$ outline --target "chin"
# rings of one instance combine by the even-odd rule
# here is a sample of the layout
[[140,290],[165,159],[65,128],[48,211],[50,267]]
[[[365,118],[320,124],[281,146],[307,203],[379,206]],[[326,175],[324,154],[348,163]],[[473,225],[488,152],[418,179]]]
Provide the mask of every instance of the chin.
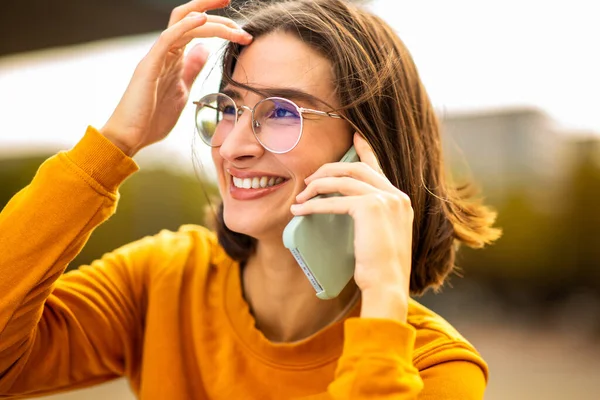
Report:
[[228,229],[234,232],[247,235],[259,240],[277,236],[281,238],[285,227],[292,217],[291,214],[275,216],[272,211],[262,209],[261,212],[253,212],[249,210],[244,210],[238,207],[225,204],[223,212],[223,220]]

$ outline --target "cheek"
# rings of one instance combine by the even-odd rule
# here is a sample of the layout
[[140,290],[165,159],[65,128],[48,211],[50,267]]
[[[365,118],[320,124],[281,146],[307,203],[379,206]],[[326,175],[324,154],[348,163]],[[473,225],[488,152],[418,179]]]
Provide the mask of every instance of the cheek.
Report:
[[298,161],[294,164],[297,177],[302,181],[315,172],[324,164],[339,161],[346,152],[352,145],[352,135],[351,131],[346,124],[340,121],[331,120],[329,121],[322,121],[322,124],[311,124],[305,127],[302,139],[298,145],[293,151],[297,156]]
[[306,157],[298,159],[298,162],[293,165],[292,168],[295,177],[299,182],[303,183],[305,178],[306,178],[316,171],[322,164],[318,159]]
[[328,161],[319,158],[313,157],[310,158],[306,157],[300,158],[299,156],[298,162],[293,165],[294,186],[291,189],[292,202],[296,203],[295,196],[302,192],[306,187],[305,179],[312,175],[315,172],[324,164]]
[[217,173],[217,181],[220,192],[222,196],[225,189],[226,185],[226,179],[224,171],[221,167],[222,163],[222,158],[219,152],[219,148],[212,148],[211,153],[213,164]]

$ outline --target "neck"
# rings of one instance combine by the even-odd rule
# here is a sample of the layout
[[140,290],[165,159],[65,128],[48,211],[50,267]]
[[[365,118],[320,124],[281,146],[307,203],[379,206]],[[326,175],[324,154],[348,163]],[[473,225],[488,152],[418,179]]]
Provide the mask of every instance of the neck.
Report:
[[246,264],[242,274],[242,284],[245,297],[254,316],[257,326],[268,339],[274,342],[289,342],[301,340],[312,335],[341,317],[345,310],[356,298],[357,288],[353,281],[348,285],[336,299],[324,301],[317,298],[313,288],[289,251],[283,245],[280,239],[268,243],[262,240],[258,242],[256,251]]

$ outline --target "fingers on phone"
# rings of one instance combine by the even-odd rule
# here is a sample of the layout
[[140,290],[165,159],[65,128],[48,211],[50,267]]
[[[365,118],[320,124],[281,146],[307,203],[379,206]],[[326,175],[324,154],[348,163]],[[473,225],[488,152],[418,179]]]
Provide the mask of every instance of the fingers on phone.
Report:
[[296,196],[296,200],[299,202],[304,202],[318,195],[339,193],[345,196],[355,196],[367,194],[375,191],[375,187],[362,181],[353,178],[341,176],[343,177],[324,177],[310,182],[305,189]]

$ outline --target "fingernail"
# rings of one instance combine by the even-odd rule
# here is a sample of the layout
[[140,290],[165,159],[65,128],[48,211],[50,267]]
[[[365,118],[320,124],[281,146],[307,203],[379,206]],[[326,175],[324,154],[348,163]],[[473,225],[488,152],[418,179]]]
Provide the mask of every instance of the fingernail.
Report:
[[249,33],[246,31],[242,29],[237,29],[237,32],[242,35],[246,37],[251,39],[252,38],[254,37]]
[[301,205],[299,204],[293,204],[290,209],[291,209],[292,212],[297,212],[300,208]]

